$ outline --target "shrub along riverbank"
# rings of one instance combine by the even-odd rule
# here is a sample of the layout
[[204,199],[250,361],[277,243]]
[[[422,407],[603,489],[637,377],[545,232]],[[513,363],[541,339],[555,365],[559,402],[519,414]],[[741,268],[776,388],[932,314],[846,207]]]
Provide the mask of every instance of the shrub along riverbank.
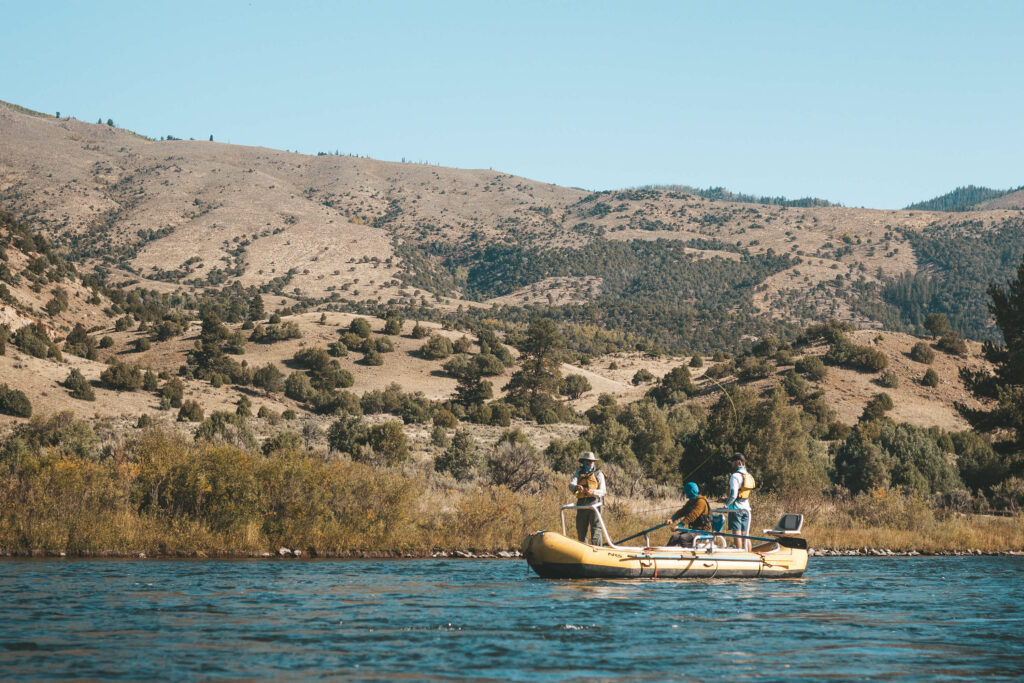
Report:
[[[0,472],[0,553],[11,555],[49,554],[90,555],[252,556],[286,546],[313,556],[349,556],[367,553],[426,555],[459,549],[480,553],[516,549],[527,534],[538,529],[559,529],[558,508],[569,496],[559,478],[516,492],[505,486],[469,484],[446,488],[452,481],[433,476],[429,469],[372,467],[341,457],[326,458],[294,448],[261,455],[223,444],[191,441],[175,433],[150,429],[103,458],[52,448],[6,460]],[[796,498],[755,495],[754,528],[771,527],[782,511],[805,513],[805,533],[812,547],[838,549],[867,547],[930,552],[976,549],[988,552],[1024,549],[1024,520],[1021,516],[1000,518],[933,509],[925,500],[891,491],[876,491],[851,497],[803,496]],[[663,520],[671,510],[664,501],[610,496],[605,512],[611,533],[619,538]],[[664,542],[665,530],[652,535],[653,542]]]

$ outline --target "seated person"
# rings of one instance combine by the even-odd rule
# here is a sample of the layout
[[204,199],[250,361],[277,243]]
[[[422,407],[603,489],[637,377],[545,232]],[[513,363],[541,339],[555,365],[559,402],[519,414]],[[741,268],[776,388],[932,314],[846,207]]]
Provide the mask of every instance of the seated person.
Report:
[[[684,493],[688,500],[684,506],[676,512],[666,521],[666,525],[671,525],[678,522],[684,528],[712,532],[712,514],[710,506],[705,496],[699,494],[699,489],[696,483],[690,482],[684,486]],[[698,534],[691,532],[674,533],[666,545],[673,546],[692,546]]]

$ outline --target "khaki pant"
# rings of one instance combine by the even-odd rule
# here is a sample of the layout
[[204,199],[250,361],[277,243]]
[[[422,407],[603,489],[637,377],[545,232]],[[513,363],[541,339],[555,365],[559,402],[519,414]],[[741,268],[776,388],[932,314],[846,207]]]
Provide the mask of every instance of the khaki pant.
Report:
[[[582,542],[597,546],[603,545],[602,533],[599,525],[597,521],[597,516],[594,510],[577,510],[576,515],[576,528],[578,540]],[[577,504],[582,505],[589,505],[597,502],[598,498],[585,498],[577,500]]]

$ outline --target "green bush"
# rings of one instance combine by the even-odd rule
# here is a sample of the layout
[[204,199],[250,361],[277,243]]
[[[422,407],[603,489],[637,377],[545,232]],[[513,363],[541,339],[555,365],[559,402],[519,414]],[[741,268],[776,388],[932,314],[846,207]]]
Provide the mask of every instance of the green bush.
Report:
[[471,434],[467,430],[459,429],[455,434],[449,447],[440,455],[435,458],[434,469],[439,472],[447,472],[459,480],[471,479],[482,464],[482,457]]
[[276,433],[267,439],[262,446],[262,452],[266,455],[282,451],[301,451],[303,447],[302,437],[296,432],[288,430],[283,430]]
[[62,355],[56,344],[50,340],[48,333],[45,327],[38,323],[20,327],[13,336],[13,342],[22,352],[35,357],[44,359],[51,358],[58,361],[63,361]]
[[389,335],[399,335],[404,321],[402,315],[396,312],[390,312],[385,319],[385,324],[383,329],[383,333]]
[[822,359],[817,356],[806,356],[796,361],[794,369],[812,381],[822,381],[827,375],[827,369]]
[[490,410],[490,418],[487,422],[494,426],[508,427],[511,423],[511,419],[513,414],[513,407],[506,403],[499,401],[495,401],[487,405]]
[[350,331],[363,338],[368,338],[372,331],[372,329],[368,321],[364,318],[360,317],[356,317],[351,322],[349,327]]
[[435,425],[431,431],[430,441],[432,445],[442,448],[448,448],[451,443],[451,439],[448,437],[447,430],[443,427],[439,425]]
[[879,419],[884,416],[885,413],[893,408],[894,404],[890,396],[886,393],[882,392],[874,395],[867,403],[860,418],[861,422]]
[[269,363],[256,370],[253,374],[253,385],[262,389],[269,394],[274,393],[279,393],[284,390],[285,386],[284,375],[274,364]]
[[571,374],[563,378],[559,387],[559,393],[573,400],[579,399],[583,394],[592,389],[590,382],[584,376],[577,374]]
[[178,413],[177,421],[202,422],[204,418],[204,411],[200,404],[194,400],[185,400],[182,404]]
[[327,443],[332,451],[348,454],[358,460],[360,452],[360,447],[368,441],[369,427],[363,419],[355,415],[345,415],[332,423],[327,432]]
[[445,336],[438,334],[434,334],[428,340],[420,349],[420,355],[424,358],[430,360],[437,360],[446,358],[454,353],[454,348],[452,342]]
[[104,335],[100,340],[98,345],[100,349],[105,349],[113,347],[114,341],[112,337],[108,335]]
[[324,391],[314,392],[308,401],[311,409],[318,414],[330,415],[343,414],[360,415],[362,411],[359,398],[354,393],[347,391],[332,392]]
[[952,333],[939,339],[936,345],[939,350],[951,355],[962,356],[967,355],[968,349],[966,342],[958,335]]
[[109,365],[100,375],[100,379],[107,387],[116,391],[134,391],[138,389],[142,386],[143,379],[141,371],[137,366],[125,363],[113,358]]
[[360,361],[363,365],[370,366],[382,366],[384,363],[384,359],[382,354],[374,348],[368,349]]
[[928,368],[921,379],[921,385],[932,388],[937,387],[939,383],[939,377],[933,368]]
[[245,418],[239,415],[225,411],[215,411],[201,423],[195,434],[195,440],[216,443],[221,443],[250,452],[255,451],[257,444],[256,440]]
[[159,395],[166,400],[170,407],[181,407],[185,388],[183,383],[178,377],[171,377],[165,381],[163,385],[159,390]]
[[31,403],[25,393],[20,390],[10,388],[5,384],[0,384],[0,413],[18,417],[31,417],[32,411]]
[[448,429],[456,428],[458,421],[454,414],[449,410],[442,407],[433,414],[433,424]]
[[285,396],[296,401],[305,402],[315,393],[308,377],[304,372],[296,371],[289,374],[284,384],[284,388]]
[[148,337],[138,337],[133,342],[133,348],[135,352],[143,352],[147,351],[151,349],[151,343]]
[[75,355],[92,360],[97,360],[97,346],[95,341],[88,333],[84,326],[80,323],[76,323],[74,329],[69,333],[64,342],[63,351]]
[[832,344],[824,357],[825,363],[854,369],[861,372],[876,372],[886,369],[888,361],[884,354],[873,347],[853,344],[847,337],[841,336]]
[[81,400],[90,401],[95,401],[95,395],[92,387],[81,372],[77,369],[72,369],[63,383],[64,387],[69,390],[71,397]]
[[417,322],[411,331],[411,337],[414,339],[422,339],[427,337],[429,333],[426,327]]
[[240,397],[236,403],[236,415],[237,415],[243,418],[252,418],[252,413],[251,409],[252,405],[251,400],[246,396]]
[[650,371],[645,368],[640,368],[633,376],[631,381],[634,386],[654,381],[656,378]]
[[934,360],[935,354],[928,344],[922,341],[914,344],[910,352],[910,358],[917,362],[925,364],[931,364]]
[[881,374],[875,381],[879,386],[887,388],[898,388],[899,384],[899,379],[895,372],[887,371]]
[[328,346],[328,352],[331,357],[346,357],[348,354],[348,346],[341,340],[330,343]]
[[658,384],[647,392],[647,396],[653,398],[660,406],[671,405],[684,401],[691,396],[697,393],[697,387],[693,382],[688,368],[684,365],[679,365],[671,370],[662,377]]
[[860,423],[836,452],[835,465],[839,483],[855,493],[881,488],[885,489],[899,486],[917,494],[947,493],[963,486],[951,459],[939,447],[927,430],[907,424],[894,424],[887,421]]
[[256,343],[271,344],[281,341],[292,339],[298,339],[302,337],[301,331],[296,323],[292,321],[276,324],[271,324],[264,326],[261,324],[255,324],[248,340]]
[[744,356],[738,366],[737,379],[741,382],[748,382],[755,381],[769,377],[774,372],[774,366],[765,358],[754,356]]

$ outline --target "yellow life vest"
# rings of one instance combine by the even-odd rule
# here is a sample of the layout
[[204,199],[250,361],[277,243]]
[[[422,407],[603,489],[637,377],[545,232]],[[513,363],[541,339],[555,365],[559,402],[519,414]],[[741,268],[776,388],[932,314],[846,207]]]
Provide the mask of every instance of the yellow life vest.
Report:
[[596,468],[588,473],[581,470],[577,472],[577,486],[582,487],[580,490],[576,491],[576,497],[579,499],[593,497],[592,494],[586,493],[584,489],[591,490],[597,490],[599,486],[598,476],[598,471]]
[[737,499],[749,499],[751,491],[755,488],[756,484],[755,480],[752,475],[744,471],[740,472],[736,472],[742,475],[742,480],[737,495]]

